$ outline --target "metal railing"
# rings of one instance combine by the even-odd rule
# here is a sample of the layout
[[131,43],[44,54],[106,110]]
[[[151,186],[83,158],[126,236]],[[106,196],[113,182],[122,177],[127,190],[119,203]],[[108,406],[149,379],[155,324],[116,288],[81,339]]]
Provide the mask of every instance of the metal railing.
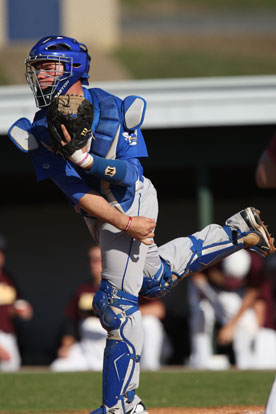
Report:
[[[148,106],[143,128],[170,128],[239,125],[270,124],[276,123],[276,75],[254,76],[207,78],[173,79],[149,80],[118,81],[114,82],[99,82],[91,83],[90,87],[97,87],[102,88],[122,98],[128,95],[140,95],[146,99]],[[0,134],[6,134],[10,125],[18,118],[26,117],[32,120],[36,109],[29,86],[17,85],[0,87]]]

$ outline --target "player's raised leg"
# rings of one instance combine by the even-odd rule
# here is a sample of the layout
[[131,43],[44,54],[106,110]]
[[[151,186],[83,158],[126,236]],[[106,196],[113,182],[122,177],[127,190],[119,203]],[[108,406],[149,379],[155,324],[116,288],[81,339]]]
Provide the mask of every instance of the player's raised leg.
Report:
[[[275,249],[272,238],[267,229],[267,226],[262,222],[259,211],[253,207],[248,207],[227,219],[225,225],[210,224],[202,230],[187,237],[181,237],[162,245],[159,249],[160,260],[158,261],[156,256],[148,256],[144,270],[144,279],[142,288],[140,294],[150,297],[161,296],[165,294],[181,280],[186,276],[199,272],[210,265],[243,248],[251,250],[262,256],[266,256],[274,253]],[[153,271],[155,265],[155,273]]]

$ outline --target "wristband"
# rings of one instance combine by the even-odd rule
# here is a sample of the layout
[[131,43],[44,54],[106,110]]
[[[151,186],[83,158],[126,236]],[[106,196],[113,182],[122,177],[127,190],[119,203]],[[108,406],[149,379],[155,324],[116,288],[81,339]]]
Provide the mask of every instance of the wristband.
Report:
[[93,163],[93,158],[90,154],[86,152],[82,152],[82,150],[78,150],[74,152],[70,158],[70,160],[79,166],[83,168],[85,168],[89,165],[92,160]]
[[125,232],[129,230],[127,229],[129,229],[132,222],[132,218],[133,217],[129,216],[128,222],[124,230]]

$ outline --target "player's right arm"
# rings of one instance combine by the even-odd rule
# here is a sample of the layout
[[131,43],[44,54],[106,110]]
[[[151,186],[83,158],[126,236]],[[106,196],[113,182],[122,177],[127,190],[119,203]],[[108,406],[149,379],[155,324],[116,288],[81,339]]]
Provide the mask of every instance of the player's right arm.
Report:
[[109,223],[113,225],[120,230],[125,231],[132,237],[143,242],[145,244],[150,245],[153,241],[147,239],[152,239],[154,235],[153,231],[156,225],[154,219],[143,217],[133,217],[129,227],[129,216],[120,211],[108,203],[108,201],[98,193],[92,190],[86,183],[71,164],[57,155],[53,153],[40,144],[38,149],[32,152],[32,157],[38,181],[49,178],[58,186],[73,204],[88,213],[90,216],[95,217],[101,221]]
[[[103,197],[99,195],[94,192],[90,191],[82,196],[79,201],[78,206],[92,216],[96,217],[100,220],[111,224],[120,230],[124,231],[127,227],[129,222],[129,216],[121,212],[109,204]],[[156,226],[155,220],[153,219],[140,216],[133,216],[131,224],[127,231],[128,234],[132,237],[143,242],[143,243],[148,245],[152,244],[152,240],[146,240],[154,237],[153,231]]]

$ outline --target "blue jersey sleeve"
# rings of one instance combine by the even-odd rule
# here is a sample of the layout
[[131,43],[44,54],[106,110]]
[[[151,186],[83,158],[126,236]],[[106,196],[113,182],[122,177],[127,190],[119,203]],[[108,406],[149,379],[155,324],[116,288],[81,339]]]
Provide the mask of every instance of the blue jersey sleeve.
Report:
[[64,175],[63,174],[59,174],[53,177],[52,176],[52,180],[63,192],[72,202],[74,205],[79,203],[79,202],[83,195],[84,195],[92,191],[91,189],[82,179],[76,172],[74,169],[71,170],[75,173],[71,175],[64,177]]
[[32,157],[37,179],[39,181],[49,178],[51,178],[55,183],[74,204],[77,204],[83,195],[91,191],[91,187],[87,185],[77,171],[72,167],[70,163],[60,157],[41,147],[38,150],[33,152]]

